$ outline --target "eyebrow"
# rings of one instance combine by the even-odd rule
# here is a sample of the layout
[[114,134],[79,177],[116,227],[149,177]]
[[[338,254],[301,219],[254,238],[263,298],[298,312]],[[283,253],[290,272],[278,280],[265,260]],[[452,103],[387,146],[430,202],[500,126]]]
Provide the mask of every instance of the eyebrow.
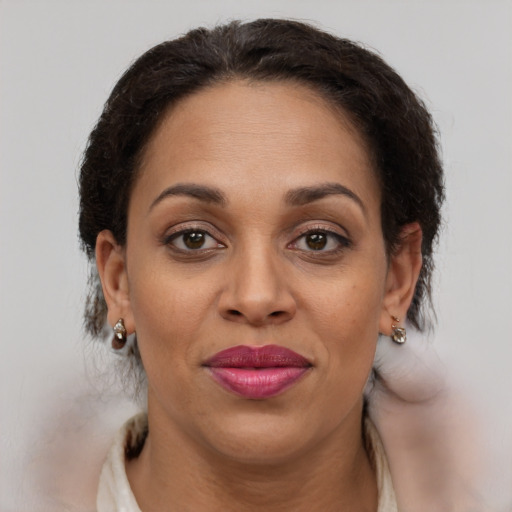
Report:
[[158,197],[154,200],[149,208],[149,212],[159,203],[166,198],[176,196],[186,196],[194,198],[204,202],[216,204],[220,206],[224,206],[227,204],[227,200],[224,194],[218,189],[213,187],[189,183],[183,183],[181,184],[177,184],[167,188],[160,193]]
[[[291,206],[301,206],[324,198],[331,195],[342,195],[351,199],[366,213],[366,209],[364,203],[353,191],[338,183],[325,183],[319,185],[307,187],[302,187],[290,190],[285,195],[285,202]],[[149,209],[150,212],[158,203],[169,197],[178,196],[186,196],[194,198],[204,202],[218,205],[224,207],[228,202],[226,197],[218,188],[190,183],[181,183],[169,187],[162,191],[152,203]]]
[[301,206],[324,198],[331,195],[342,195],[351,199],[366,213],[366,208],[360,197],[351,190],[344,186],[338,183],[326,183],[315,186],[303,187],[291,190],[285,194],[285,199],[286,203],[292,206]]

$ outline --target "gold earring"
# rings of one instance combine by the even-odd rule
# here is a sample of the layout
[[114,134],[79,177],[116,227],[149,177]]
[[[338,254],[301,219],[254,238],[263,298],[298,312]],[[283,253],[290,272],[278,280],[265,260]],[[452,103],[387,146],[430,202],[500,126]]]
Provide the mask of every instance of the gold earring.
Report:
[[392,331],[391,332],[391,338],[394,342],[398,344],[404,344],[407,338],[406,334],[406,330],[404,327],[400,327],[395,324],[399,322],[400,321],[398,317],[394,316],[392,316],[392,320],[393,320],[391,327]]
[[125,345],[127,340],[127,332],[125,327],[123,318],[120,318],[116,323],[113,328],[114,335],[112,341],[112,347],[114,350],[118,350],[122,349]]

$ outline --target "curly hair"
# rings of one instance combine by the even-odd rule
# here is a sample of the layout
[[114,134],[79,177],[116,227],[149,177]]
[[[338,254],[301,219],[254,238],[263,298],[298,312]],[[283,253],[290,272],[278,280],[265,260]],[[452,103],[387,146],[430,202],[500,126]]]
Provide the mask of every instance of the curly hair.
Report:
[[[398,244],[402,226],[418,221],[423,233],[422,250],[423,264],[408,315],[409,321],[421,331],[428,325],[425,311],[431,308],[432,252],[440,229],[442,203],[444,199],[443,171],[439,155],[437,135],[431,116],[423,103],[396,72],[375,53],[349,40],[336,37],[307,24],[289,20],[261,19],[246,23],[236,21],[210,29],[202,28],[192,30],[182,37],[161,43],[145,53],[133,63],[116,84],[90,137],[81,164],[79,230],[83,248],[92,264],[97,234],[102,230],[109,229],[121,245],[126,241],[127,212],[131,191],[137,176],[143,151],[163,115],[171,105],[205,87],[234,80],[267,81],[287,81],[308,86],[349,117],[367,142],[381,189],[382,230],[388,254],[392,254]],[[93,263],[84,326],[90,334],[99,335],[106,323],[106,306]]]

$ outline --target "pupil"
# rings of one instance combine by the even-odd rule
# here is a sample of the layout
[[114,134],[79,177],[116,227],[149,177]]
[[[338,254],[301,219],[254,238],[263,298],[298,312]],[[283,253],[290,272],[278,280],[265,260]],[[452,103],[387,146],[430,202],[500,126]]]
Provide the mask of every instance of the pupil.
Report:
[[327,238],[325,234],[321,233],[314,233],[309,235],[308,234],[306,242],[309,248],[313,250],[320,250],[324,248],[325,248],[327,242]]
[[204,243],[205,238],[204,233],[200,232],[190,232],[183,235],[185,244],[188,248],[192,249],[196,249],[201,248]]

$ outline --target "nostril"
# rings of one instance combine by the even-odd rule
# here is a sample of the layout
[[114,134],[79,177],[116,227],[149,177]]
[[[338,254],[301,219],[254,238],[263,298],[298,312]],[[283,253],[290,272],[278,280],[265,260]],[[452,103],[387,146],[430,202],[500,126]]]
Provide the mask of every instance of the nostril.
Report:
[[285,312],[281,311],[276,311],[272,312],[269,316],[274,317],[280,316]]
[[228,310],[228,314],[229,314],[233,316],[240,316],[242,315],[240,311],[231,309],[232,310]]

